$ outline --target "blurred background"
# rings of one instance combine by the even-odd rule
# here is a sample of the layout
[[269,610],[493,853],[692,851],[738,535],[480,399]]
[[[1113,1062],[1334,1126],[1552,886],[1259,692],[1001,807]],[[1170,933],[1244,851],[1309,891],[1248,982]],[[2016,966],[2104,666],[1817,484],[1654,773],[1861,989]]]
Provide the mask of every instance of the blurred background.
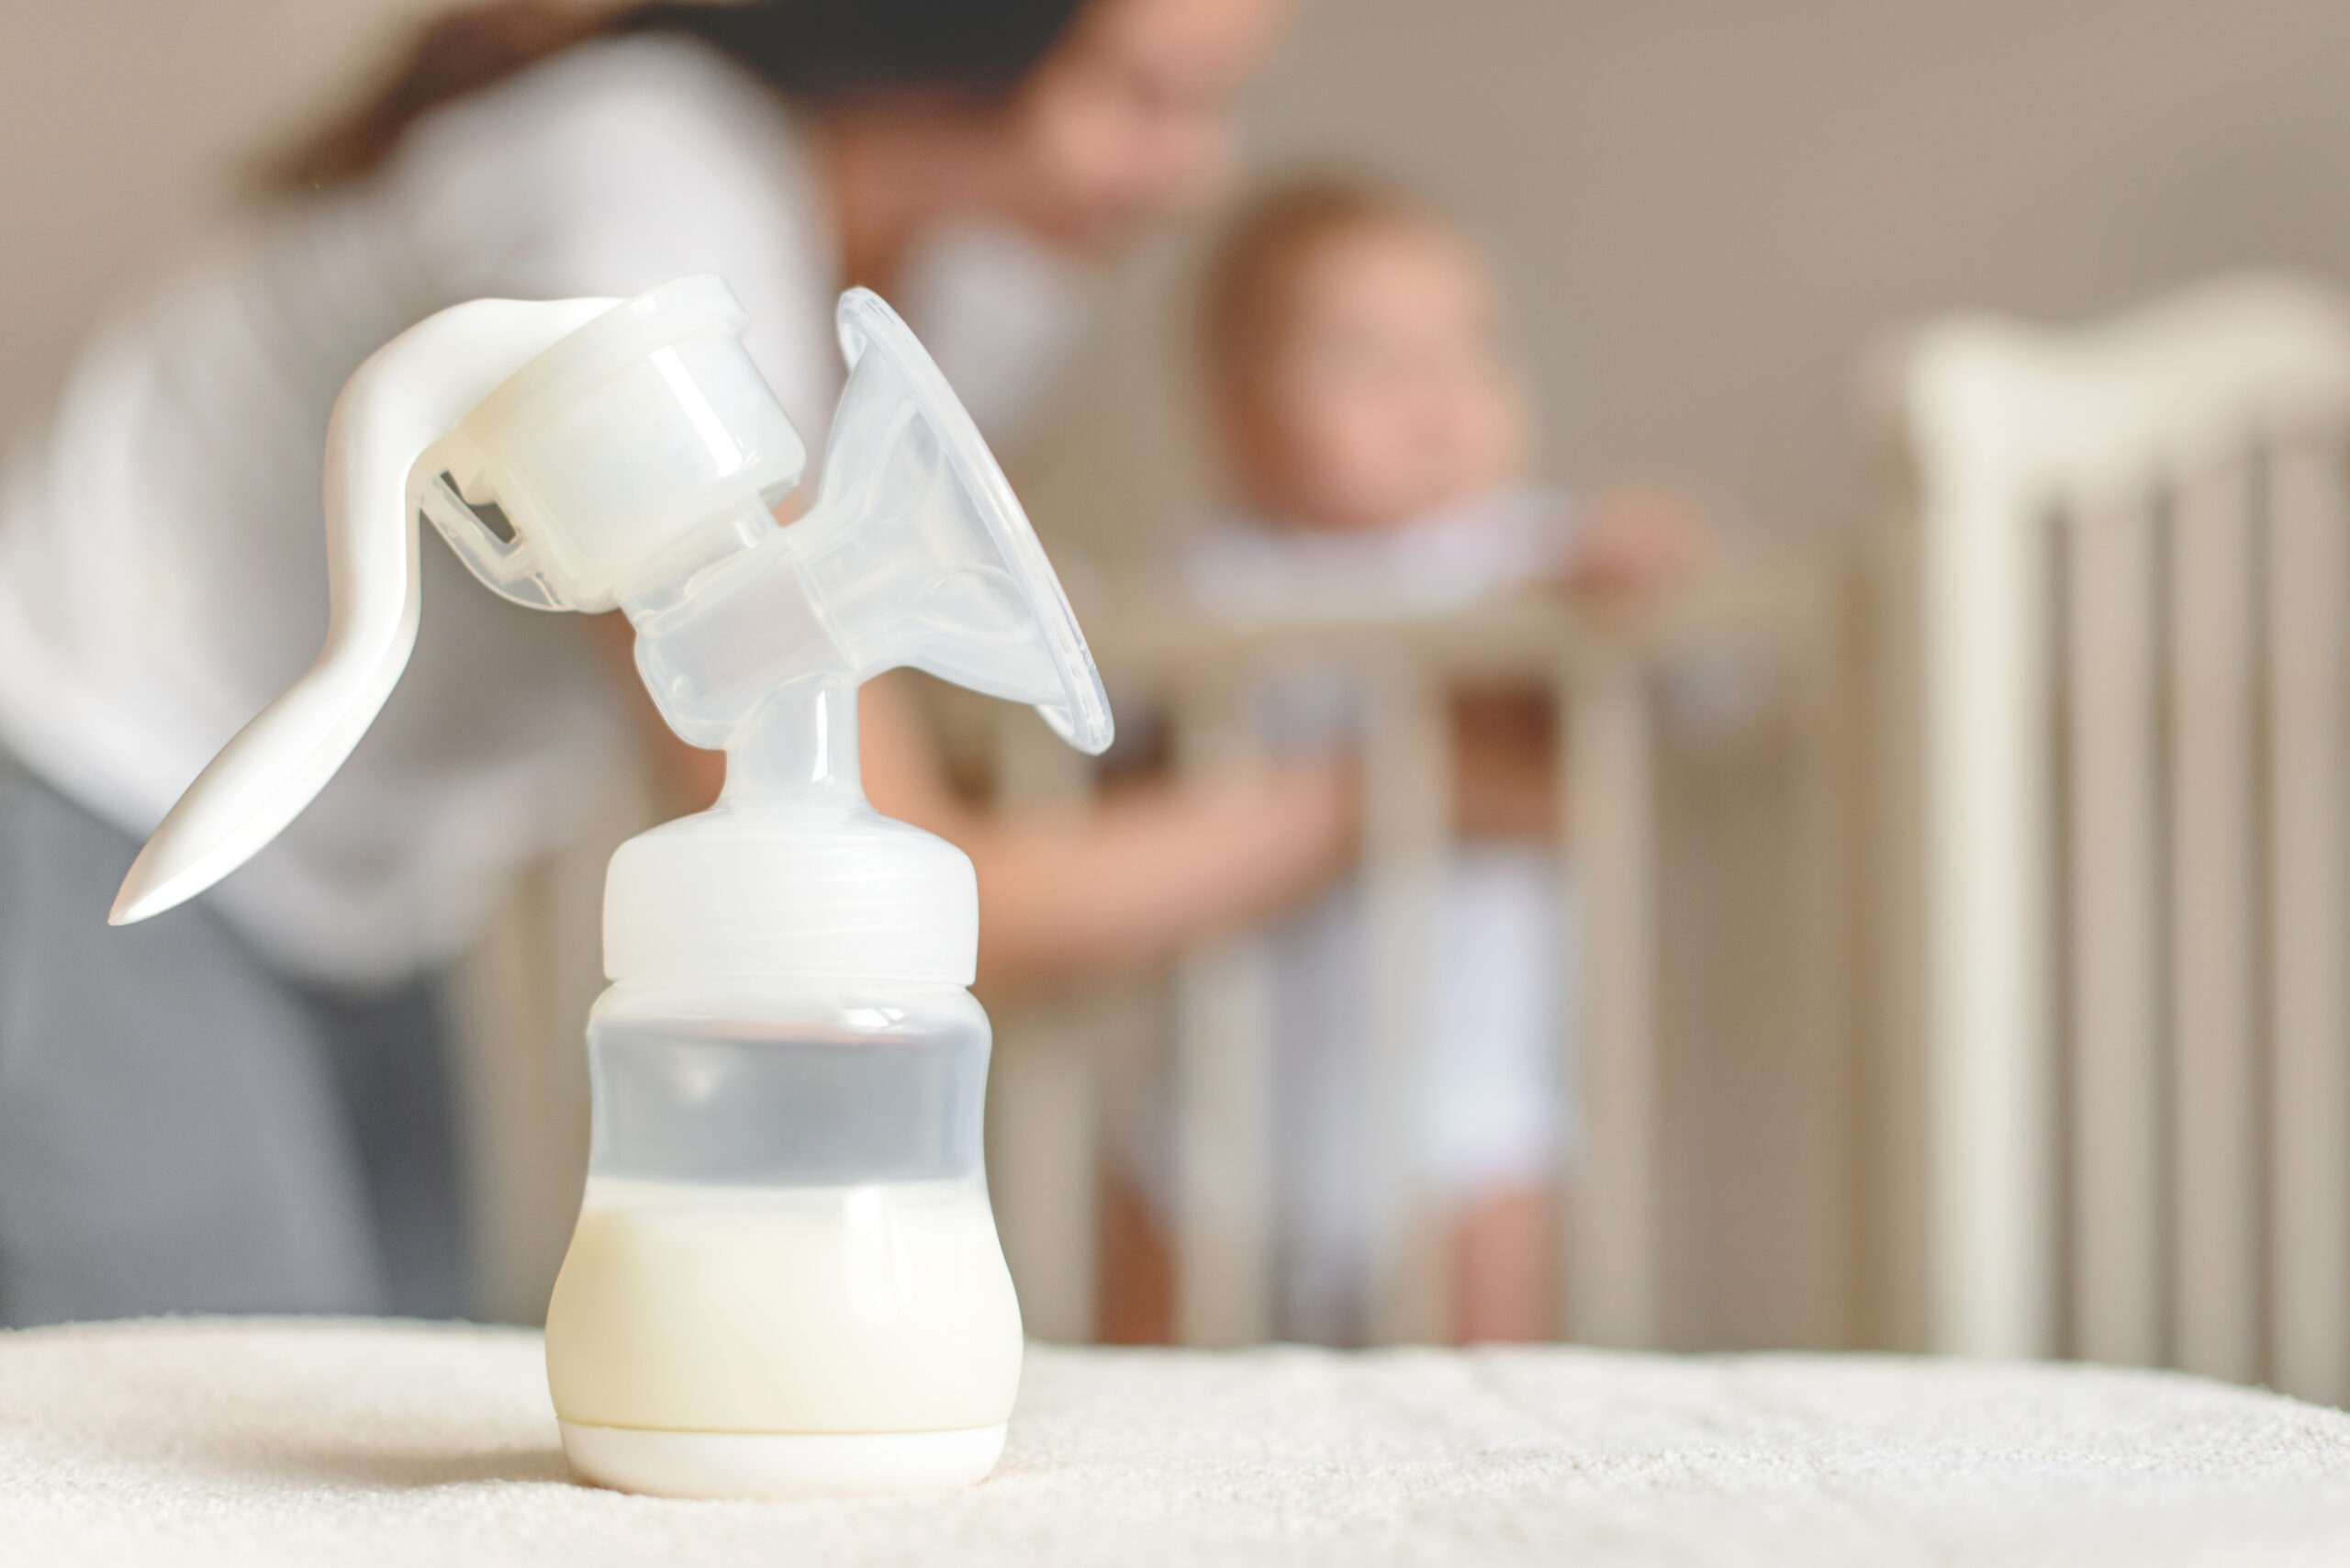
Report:
[[[1427,194],[1494,257],[1534,398],[1543,474],[1573,490],[1633,477],[1676,486],[1721,540],[1705,583],[1628,621],[1550,608],[1352,629],[1330,656],[1382,677],[1365,741],[1366,893],[1373,911],[1425,901],[1445,825],[1422,754],[1448,744],[1428,691],[1498,672],[1555,698],[1580,924],[1560,1321],[1575,1337],[1686,1348],[1875,1345],[2174,1361],[2340,1399],[2350,1358],[2347,1013],[2322,976],[2343,963],[2339,804],[2339,596],[2278,617],[2277,481],[2245,479],[2244,556],[2185,557],[2144,639],[2078,605],[2037,622],[2045,573],[2001,555],[1977,598],[1962,544],[2011,512],[2030,525],[2140,464],[2146,519],[2200,429],[2277,448],[2262,369],[2280,310],[2320,361],[2350,261],[2350,11],[2309,0],[1886,7],[1852,0],[1609,6],[1573,0],[1326,0],[1307,5],[1245,105],[1242,151],[1252,182],[1303,170],[1367,171]],[[990,1181],[1033,1332],[1101,1334],[1138,1268],[1171,1294],[1164,1331],[1212,1343],[1280,1333],[1271,1033],[1251,1009],[1264,944],[1242,931],[1155,971],[999,1003]],[[98,312],[252,196],[258,163],[382,72],[431,3],[88,0],[0,11],[0,425],[35,429]],[[1178,545],[1216,514],[1192,307],[1209,223],[1158,231],[1106,275],[1069,377],[1006,462],[1090,626],[1125,726],[1158,742],[1134,767],[1184,772],[1243,749],[1245,689],[1287,643],[1131,609]],[[594,990],[600,857],[648,806],[535,872],[460,975],[479,1313],[532,1319],[568,1234],[586,1144],[578,1021]],[[1998,315],[2072,330],[2243,273],[2305,278],[2113,338],[1991,339],[1996,416],[1936,413],[1932,324]],[[1404,1177],[1365,1222],[1362,1338],[1445,1335],[1445,1222]],[[1036,722],[928,693],[924,706],[968,786],[1012,812],[1080,801],[1102,782],[1050,750]],[[2084,778],[2141,780],[2148,880],[2169,900],[2119,938],[2143,960],[2098,968],[2099,909],[2074,841]],[[2166,913],[2201,886],[2224,888],[2251,932],[2211,1001],[2169,974],[2203,939]],[[2098,712],[2097,626],[2147,659],[2103,761],[2061,726]],[[2179,584],[2200,559],[2269,587],[2201,644]],[[2185,388],[2080,465],[2013,433],[2108,427],[2175,382]],[[2006,442],[2000,506],[1945,483],[1986,442]],[[1162,1230],[1137,1264],[1117,1215],[1136,1185],[1153,1192]],[[2285,350],[2297,440],[2336,394]],[[1964,792],[2042,803],[1970,840]],[[2180,735],[2243,765],[2214,786],[2178,774]],[[1972,707],[1949,669],[2006,671],[2016,648],[2031,656]],[[2221,717],[2180,715],[2213,647]],[[1989,894],[1945,887],[1970,861],[2020,868]],[[2305,753],[2277,749],[2288,711],[2310,716]],[[2118,1026],[2098,999],[2153,998]],[[2277,873],[2289,860],[2321,868],[2314,890]],[[2110,1087],[2158,1085],[2109,1114]],[[2213,1179],[2235,1206],[2196,1210]]]
[[[1307,8],[1247,107],[1247,157],[1259,172],[1332,162],[1391,171],[1438,195],[1494,248],[1539,384],[1550,463],[1560,474],[1668,473],[1775,533],[1850,527],[1863,513],[1852,359],[1872,337],[1935,311],[1987,307],[2053,319],[2092,316],[2223,268],[2290,263],[2336,274],[2350,258],[2350,216],[2335,199],[2350,153],[2331,64],[2350,21],[2316,0],[2262,0],[2224,13],[2189,5],[1986,6],[1900,15],[1826,0],[1765,17],[1724,4],[1643,9],[1480,0],[1464,9],[1373,0]],[[0,408],[14,423],[38,410],[95,312],[249,191],[253,167],[380,73],[431,5],[361,0],[333,8],[207,2],[165,10],[103,0],[84,6],[15,6],[5,19],[7,226],[0,263],[18,307],[0,353]],[[1125,268],[1061,418],[1031,460],[1033,509],[1060,532],[1113,546],[1186,513],[1194,478],[1188,408],[1170,388],[1185,323],[1169,309],[1192,240],[1173,235]]]

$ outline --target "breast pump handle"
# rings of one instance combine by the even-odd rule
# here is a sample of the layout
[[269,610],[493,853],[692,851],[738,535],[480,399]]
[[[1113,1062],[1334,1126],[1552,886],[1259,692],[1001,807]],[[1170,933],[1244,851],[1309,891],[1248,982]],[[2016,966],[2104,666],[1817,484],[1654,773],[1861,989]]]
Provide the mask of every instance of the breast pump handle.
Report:
[[[372,355],[348,382],[331,411],[326,452],[325,513],[330,619],[323,648],[308,673],[245,726],[193,782],[145,846],[121,885],[108,919],[117,925],[147,919],[199,894],[252,856],[302,811],[342,764],[382,707],[410,657],[420,618],[419,511],[430,505],[446,531],[452,522],[438,473],[419,460],[473,409],[524,364],[618,301],[586,298],[550,302],[479,299],[442,311],[406,331]],[[501,558],[498,542],[486,537],[460,548],[486,579],[495,571],[508,597],[532,603],[525,563]]]

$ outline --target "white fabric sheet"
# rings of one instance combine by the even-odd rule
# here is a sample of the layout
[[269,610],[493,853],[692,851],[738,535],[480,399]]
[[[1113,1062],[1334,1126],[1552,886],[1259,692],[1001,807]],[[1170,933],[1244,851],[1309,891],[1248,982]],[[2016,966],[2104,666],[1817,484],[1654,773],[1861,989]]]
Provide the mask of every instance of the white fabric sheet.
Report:
[[14,1568],[78,1565],[454,1562],[585,1568],[618,1563],[1052,1568],[1059,1564],[1578,1564],[1842,1565],[2335,1564],[2350,1561],[2350,1415],[2176,1374],[1889,1359],[1786,1356],[1684,1359],[1566,1349],[1333,1352],[1291,1348],[1229,1353],[1033,1349],[1007,1451],[994,1478],[963,1494],[750,1505],[671,1502],[589,1490],[570,1481],[557,1446],[534,1333],[328,1320],[297,1325],[219,1320],[28,1331],[0,1338],[0,1559]]

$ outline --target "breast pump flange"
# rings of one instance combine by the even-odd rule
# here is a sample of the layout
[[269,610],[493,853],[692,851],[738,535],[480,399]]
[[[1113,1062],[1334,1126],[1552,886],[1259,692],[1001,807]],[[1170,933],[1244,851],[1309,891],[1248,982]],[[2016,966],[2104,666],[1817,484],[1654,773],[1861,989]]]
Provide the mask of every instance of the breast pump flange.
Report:
[[[814,505],[787,528],[771,512],[805,470],[806,449],[742,345],[747,318],[721,279],[700,275],[622,301],[476,301],[431,317],[373,355],[346,386],[330,425],[326,507],[333,620],[318,663],[214,759],[145,846],[116,900],[116,924],[147,918],[200,892],[266,844],[323,786],[375,717],[405,665],[418,628],[420,512],[492,589],[538,610],[623,610],[635,629],[638,670],[667,722],[688,743],[728,751],[727,785],[716,806],[636,836],[616,852],[606,882],[606,991],[589,1022],[595,1127],[587,1199],[548,1313],[548,1372],[567,1451],[589,1480],[663,1495],[752,1496],[968,1484],[986,1475],[1001,1450],[1020,1369],[1020,1314],[987,1204],[979,1138],[990,1029],[970,993],[979,913],[970,861],[951,845],[871,811],[856,772],[856,687],[904,666],[1037,709],[1071,745],[1096,754],[1110,743],[1111,715],[1077,622],[1009,486],[929,355],[878,296],[851,289],[836,313],[848,370]],[[512,531],[491,531],[475,509],[496,501]]]

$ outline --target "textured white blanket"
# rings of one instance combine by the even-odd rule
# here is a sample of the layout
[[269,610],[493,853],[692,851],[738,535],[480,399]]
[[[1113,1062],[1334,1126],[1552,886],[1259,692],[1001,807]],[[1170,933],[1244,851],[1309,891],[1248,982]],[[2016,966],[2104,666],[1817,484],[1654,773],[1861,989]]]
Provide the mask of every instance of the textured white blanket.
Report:
[[375,1323],[191,1320],[0,1334],[0,1563],[365,1562],[760,1564],[1329,1563],[2350,1563],[2350,1415],[2185,1377],[2076,1368],[1791,1356],[1683,1359],[1558,1349],[1339,1353],[1289,1348],[1226,1354],[1034,1349],[1004,1463],[987,1484],[952,1495],[752,1505],[669,1502],[590,1490],[567,1479],[544,1390],[537,1336],[521,1331]]

